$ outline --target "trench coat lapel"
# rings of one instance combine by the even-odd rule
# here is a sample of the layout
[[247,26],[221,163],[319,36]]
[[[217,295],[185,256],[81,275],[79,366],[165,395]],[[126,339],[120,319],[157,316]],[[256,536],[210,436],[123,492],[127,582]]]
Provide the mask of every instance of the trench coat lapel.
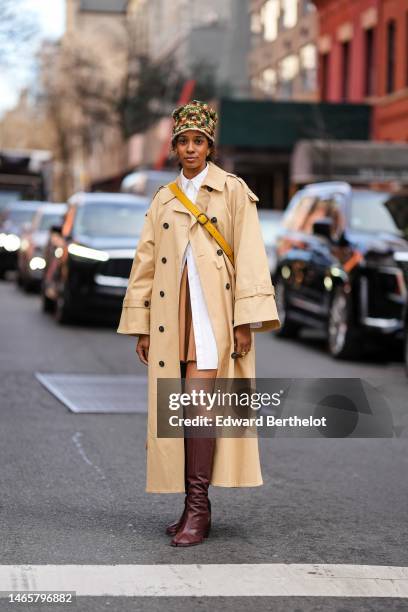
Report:
[[[163,190],[160,194],[160,200],[162,204],[167,206],[165,207],[169,207],[174,211],[182,213],[194,218],[192,214],[188,210],[175,196],[170,189],[168,185],[167,185],[162,188]],[[175,181],[179,188],[182,190],[182,184],[181,186],[180,176],[178,176]]]
[[[213,190],[222,191],[225,183],[225,172],[212,162],[208,162],[208,171],[199,191],[196,202],[196,206],[200,208],[204,212],[209,214],[208,208],[211,198],[211,193]],[[190,216],[190,229],[194,224],[198,223],[193,214],[174,196],[170,190],[167,190],[172,197],[171,204],[173,210],[187,214]],[[178,186],[183,191],[180,176],[179,174],[175,180]]]
[[[174,211],[179,212],[186,214],[190,217],[191,221],[195,220],[194,216],[174,195],[173,197],[173,201],[171,202],[172,208]],[[180,175],[178,175],[175,182],[176,182],[180,190],[183,191],[181,182],[180,177]]]
[[[172,210],[188,215],[190,218],[190,228],[194,226],[198,222],[193,214],[174,196],[172,192],[168,189],[168,194],[166,194],[166,199],[167,205],[171,206]],[[199,191],[196,203],[196,206],[204,212],[207,210],[207,207],[210,200],[210,194],[207,189],[201,188]],[[180,175],[176,178],[176,182],[179,188],[183,191],[181,182]]]
[[204,185],[202,185],[198,193],[197,197],[196,204],[204,213],[208,213],[208,206],[210,202],[210,194],[208,190],[206,189]]
[[[213,163],[208,161],[209,169],[197,195],[196,206],[210,217],[218,215],[213,201],[212,192],[217,191],[222,192],[225,184],[225,172]],[[196,218],[174,195],[168,186],[166,185],[161,196],[161,201],[172,210],[185,216],[180,219],[180,225],[187,226],[189,234],[193,229],[192,237],[196,231],[201,232],[206,232],[206,228],[194,228],[199,225]],[[195,255],[199,257],[203,255],[203,242],[194,240]],[[183,192],[180,173],[174,181]]]

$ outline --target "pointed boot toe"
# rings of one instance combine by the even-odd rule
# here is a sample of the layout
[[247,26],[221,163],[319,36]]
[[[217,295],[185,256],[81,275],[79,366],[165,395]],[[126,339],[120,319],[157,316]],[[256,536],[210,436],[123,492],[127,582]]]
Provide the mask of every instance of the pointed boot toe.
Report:
[[184,547],[201,544],[209,534],[211,523],[211,504],[208,497],[208,489],[210,480],[215,443],[215,439],[201,438],[188,438],[186,442],[187,476],[188,488],[185,518],[180,528],[172,539],[171,545],[175,547]]

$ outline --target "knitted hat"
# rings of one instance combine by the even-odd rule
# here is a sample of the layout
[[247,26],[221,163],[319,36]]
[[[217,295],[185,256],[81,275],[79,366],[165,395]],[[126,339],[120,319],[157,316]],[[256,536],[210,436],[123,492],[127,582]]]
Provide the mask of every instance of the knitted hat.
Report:
[[194,100],[186,104],[175,109],[172,114],[174,121],[172,136],[172,143],[174,143],[175,138],[181,133],[188,130],[197,130],[203,133],[213,142],[215,138],[215,128],[217,121],[217,112],[206,103],[196,100]]

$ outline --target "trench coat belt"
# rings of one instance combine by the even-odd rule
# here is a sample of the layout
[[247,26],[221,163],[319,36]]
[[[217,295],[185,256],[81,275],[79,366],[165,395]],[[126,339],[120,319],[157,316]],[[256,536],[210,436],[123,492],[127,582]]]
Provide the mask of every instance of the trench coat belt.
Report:
[[210,234],[216,241],[225,253],[231,262],[234,267],[234,259],[233,250],[217,229],[211,222],[205,213],[204,213],[188,198],[178,186],[177,183],[174,182],[169,184],[169,188],[178,200],[194,215],[196,219]]

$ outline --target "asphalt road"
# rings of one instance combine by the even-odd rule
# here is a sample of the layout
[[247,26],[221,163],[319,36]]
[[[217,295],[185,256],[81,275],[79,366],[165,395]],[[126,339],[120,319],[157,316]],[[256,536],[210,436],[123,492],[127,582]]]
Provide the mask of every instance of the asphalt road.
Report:
[[[0,565],[43,564],[128,565],[182,564],[346,564],[407,566],[407,544],[408,458],[406,437],[379,439],[324,439],[276,438],[260,440],[264,486],[250,489],[224,489],[212,486],[213,524],[211,535],[204,545],[183,549],[171,548],[163,526],[181,512],[182,496],[145,494],[145,414],[73,414],[36,381],[34,372],[144,375],[145,369],[135,354],[135,339],[117,335],[114,326],[78,325],[61,327],[41,311],[39,296],[22,294],[11,280],[0,282],[1,318],[0,325],[1,412],[0,445]],[[385,351],[365,362],[335,362],[326,355],[323,340],[312,334],[296,342],[280,340],[270,334],[257,335],[257,376],[262,377],[361,377],[380,381],[401,399],[408,387],[400,357]],[[408,610],[408,600],[400,598],[332,597],[152,597],[83,597],[75,610],[218,610],[335,611]],[[398,426],[408,425],[404,409],[398,408],[394,416]],[[14,610],[16,606],[0,599],[0,610]],[[67,609],[57,605],[29,608],[34,610]]]

